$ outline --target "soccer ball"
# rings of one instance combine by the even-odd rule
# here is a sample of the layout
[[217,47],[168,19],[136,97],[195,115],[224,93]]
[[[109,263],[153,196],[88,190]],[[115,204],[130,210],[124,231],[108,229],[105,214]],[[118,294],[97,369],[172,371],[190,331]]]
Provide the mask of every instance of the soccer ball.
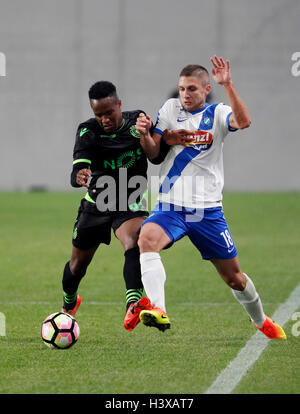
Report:
[[41,329],[41,335],[42,339],[47,346],[51,348],[64,349],[70,348],[74,344],[75,344],[79,336],[80,332],[79,326],[77,322],[71,315],[62,312],[58,312],[50,315],[43,321]]

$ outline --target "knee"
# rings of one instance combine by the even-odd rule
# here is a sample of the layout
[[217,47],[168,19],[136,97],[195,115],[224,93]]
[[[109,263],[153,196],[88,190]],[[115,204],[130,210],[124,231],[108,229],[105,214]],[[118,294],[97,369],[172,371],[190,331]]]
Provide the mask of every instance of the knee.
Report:
[[158,244],[159,246],[159,241],[155,235],[151,232],[147,233],[147,232],[144,233],[142,232],[139,237],[138,241],[138,245],[141,253],[146,252],[159,252],[160,250]]
[[246,285],[246,278],[244,274],[239,271],[238,273],[238,271],[226,276],[228,277],[227,278],[226,282],[232,290],[242,291],[245,289]]
[[133,248],[137,247],[137,237],[133,237],[129,236],[122,240],[121,242],[123,246],[124,250],[125,251],[126,251]]

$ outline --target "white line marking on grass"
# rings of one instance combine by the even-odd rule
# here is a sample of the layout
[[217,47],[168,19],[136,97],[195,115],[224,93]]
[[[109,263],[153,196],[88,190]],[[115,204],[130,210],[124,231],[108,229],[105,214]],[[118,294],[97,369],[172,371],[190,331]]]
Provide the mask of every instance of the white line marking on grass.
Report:
[[[210,387],[203,394],[228,394],[232,392],[249,369],[255,363],[271,340],[267,338],[259,331],[256,332],[246,344],[245,347],[241,349],[235,359],[231,361],[228,365],[220,374]],[[283,326],[287,323],[292,315],[300,306],[300,283],[293,291],[289,297],[284,303],[280,305],[271,318],[280,325]]]

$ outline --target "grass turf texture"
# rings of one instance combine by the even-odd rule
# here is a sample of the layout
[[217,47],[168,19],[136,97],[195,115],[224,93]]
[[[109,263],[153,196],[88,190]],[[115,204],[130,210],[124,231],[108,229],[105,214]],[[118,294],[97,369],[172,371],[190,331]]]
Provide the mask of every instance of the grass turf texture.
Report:
[[[111,246],[101,245],[80,286],[82,302],[77,318],[81,332],[78,342],[69,350],[50,350],[42,342],[40,335],[41,323],[49,314],[60,310],[62,302],[61,280],[63,267],[70,255],[73,224],[82,193],[0,193],[1,232],[0,311],[6,316],[6,336],[0,336],[0,393],[30,393],[171,394],[202,394],[256,331],[249,321],[248,317],[210,263],[203,260],[188,239],[184,238],[170,249],[161,253],[167,272],[166,293],[167,309],[172,325],[170,330],[164,333],[139,325],[131,334],[122,327],[125,310],[125,293],[122,273],[123,253],[120,243],[113,237]],[[238,249],[242,269],[252,277],[264,303],[265,312],[271,315],[299,283],[299,234],[300,194],[224,194],[224,212]],[[292,320],[285,327],[288,341],[271,341],[267,348],[233,392],[242,394],[255,393],[300,393],[300,366],[299,362],[300,338],[292,335]]]

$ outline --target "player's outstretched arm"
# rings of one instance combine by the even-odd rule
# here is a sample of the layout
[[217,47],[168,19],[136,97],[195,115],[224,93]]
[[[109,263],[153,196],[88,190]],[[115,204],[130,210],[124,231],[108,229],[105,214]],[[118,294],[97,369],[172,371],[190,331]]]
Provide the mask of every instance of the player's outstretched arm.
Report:
[[229,123],[231,127],[237,129],[241,129],[248,128],[251,123],[250,116],[247,108],[243,101],[238,94],[236,90],[232,81],[230,69],[230,64],[228,59],[225,64],[225,62],[222,57],[217,57],[216,55],[210,59],[213,66],[212,71],[212,76],[215,82],[223,86],[231,107],[232,109],[232,114],[229,119]]

